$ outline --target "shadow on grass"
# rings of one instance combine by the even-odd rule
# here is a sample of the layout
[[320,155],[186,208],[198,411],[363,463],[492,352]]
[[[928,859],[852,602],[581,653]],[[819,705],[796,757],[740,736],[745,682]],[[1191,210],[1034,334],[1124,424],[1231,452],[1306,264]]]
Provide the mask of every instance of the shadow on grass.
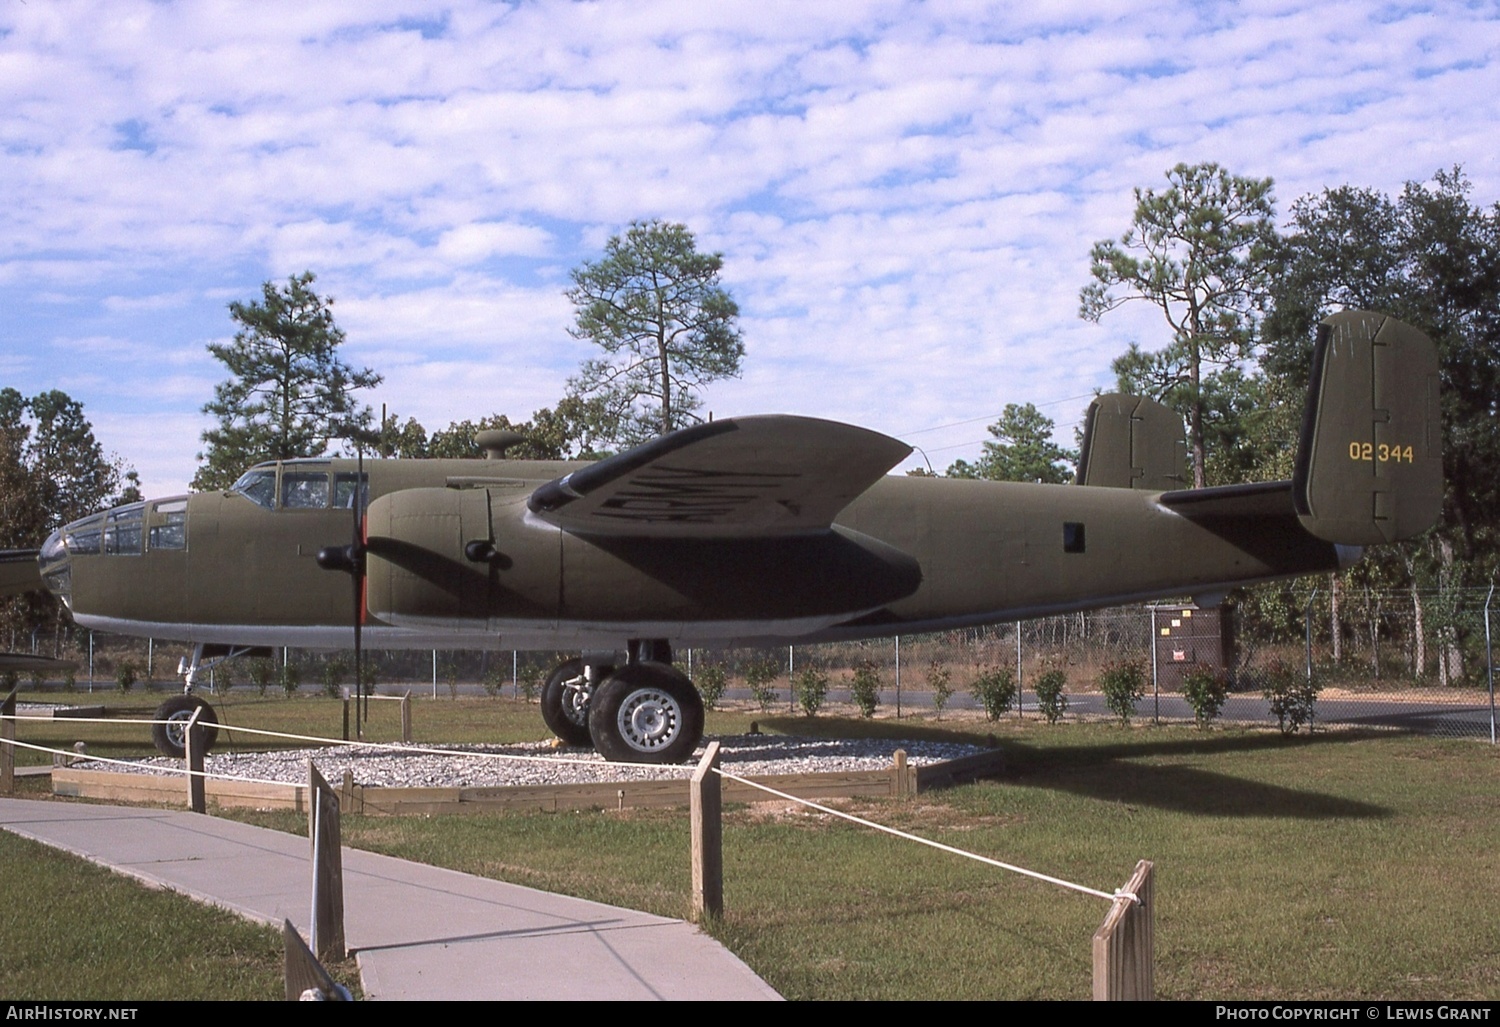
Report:
[[1122,738],[1079,743],[1074,736],[1059,736],[1055,746],[1034,739],[937,726],[850,718],[781,718],[762,718],[762,727],[773,732],[804,736],[882,738],[1001,746],[1009,753],[1004,780],[1032,787],[1049,788],[1102,800],[1198,815],[1319,819],[1379,819],[1395,812],[1382,806],[1309,790],[1287,788],[1182,765],[1156,765],[1138,761],[1150,757],[1208,757],[1234,753],[1271,752],[1302,748],[1319,748],[1367,740],[1378,735],[1353,731],[1299,735],[1263,732],[1205,733],[1191,737],[1155,737],[1143,731],[1121,732]]

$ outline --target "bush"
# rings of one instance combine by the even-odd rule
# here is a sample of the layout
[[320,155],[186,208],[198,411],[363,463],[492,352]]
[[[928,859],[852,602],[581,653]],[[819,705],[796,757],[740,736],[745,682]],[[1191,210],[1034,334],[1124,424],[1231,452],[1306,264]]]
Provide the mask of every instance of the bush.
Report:
[[1135,661],[1119,661],[1108,666],[1100,673],[1098,683],[1107,708],[1119,718],[1122,724],[1127,724],[1134,712],[1134,704],[1143,697],[1145,689],[1145,676],[1141,665]]
[[137,680],[137,672],[134,666],[129,661],[118,663],[116,670],[116,682],[121,692],[129,692]]
[[939,719],[954,691],[951,685],[951,673],[941,660],[934,659],[929,665],[926,674],[926,679],[932,694],[933,706]]
[[1052,668],[1044,671],[1036,680],[1033,686],[1037,699],[1038,708],[1049,724],[1056,724],[1061,718],[1070,704],[1068,698],[1063,692],[1067,679],[1066,672],[1057,668]]
[[850,687],[852,700],[859,710],[863,718],[872,718],[879,704],[879,691],[882,684],[878,667],[870,660],[862,660],[855,665],[853,679]]
[[1182,695],[1193,710],[1198,728],[1203,729],[1210,725],[1219,715],[1227,696],[1227,682],[1222,675],[1200,668],[1189,672],[1182,680]]
[[753,700],[759,705],[762,712],[769,712],[772,706],[779,701],[779,691],[773,687],[773,683],[777,678],[779,669],[776,663],[768,659],[752,661],[745,670],[745,677]]
[[223,694],[228,692],[233,684],[233,677],[230,661],[226,660],[212,668],[210,673],[211,689],[215,694]]
[[492,667],[482,676],[481,683],[486,695],[493,698],[499,695],[505,679],[503,671],[500,667]]
[[727,675],[723,667],[718,665],[706,665],[698,671],[695,681],[706,709],[714,709],[723,696],[727,686]]
[[1263,695],[1270,706],[1271,713],[1277,717],[1280,730],[1285,734],[1296,733],[1304,723],[1312,730],[1315,713],[1315,703],[1319,688],[1287,665],[1278,661],[1268,668]]
[[817,667],[807,666],[798,671],[794,680],[794,689],[799,703],[805,715],[813,717],[821,710],[828,691],[829,681],[827,674]]
[[247,672],[251,682],[256,688],[259,695],[264,696],[275,674],[275,667],[271,660],[264,658],[257,658],[249,661],[247,665]]
[[300,687],[300,668],[286,663],[280,670],[277,676],[280,686],[288,697],[295,695]]
[[0,674],[0,697],[7,695],[19,685],[19,673],[14,670],[7,670]]
[[971,689],[973,695],[980,703],[990,721],[997,721],[1011,708],[1016,696],[1016,687],[1014,673],[1008,668],[996,667],[983,672],[975,679]]
[[341,657],[331,657],[323,663],[321,670],[321,678],[324,694],[329,698],[340,698],[344,680],[348,672],[348,666]]
[[76,691],[77,683],[76,670],[70,667],[63,672],[63,679],[62,683],[64,691],[70,693]]

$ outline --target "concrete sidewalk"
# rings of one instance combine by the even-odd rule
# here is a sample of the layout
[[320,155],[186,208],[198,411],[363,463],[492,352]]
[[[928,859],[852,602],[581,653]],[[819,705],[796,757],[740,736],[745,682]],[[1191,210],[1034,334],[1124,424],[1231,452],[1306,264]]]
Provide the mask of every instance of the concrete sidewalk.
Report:
[[[525,999],[638,999],[762,1000],[780,997],[722,945],[687,923],[346,848],[344,858],[347,944],[356,952],[366,998],[468,1000]],[[170,889],[275,926],[289,918],[306,937],[309,931],[311,866],[307,839],[190,812],[0,798],[0,827],[75,854],[148,883]]]

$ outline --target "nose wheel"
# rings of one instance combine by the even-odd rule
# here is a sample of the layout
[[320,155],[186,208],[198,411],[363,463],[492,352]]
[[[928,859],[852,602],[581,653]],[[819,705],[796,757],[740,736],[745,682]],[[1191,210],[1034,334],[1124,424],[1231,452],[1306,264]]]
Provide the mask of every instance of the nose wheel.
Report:
[[588,709],[589,730],[595,749],[608,760],[620,762],[679,763],[691,756],[703,734],[704,710],[701,697],[689,679],[669,663],[637,662],[614,671],[593,694]]
[[157,750],[167,756],[178,759],[185,757],[188,724],[196,710],[202,709],[198,722],[203,731],[206,752],[211,749],[217,740],[218,724],[216,715],[211,705],[196,695],[179,695],[165,700],[157,709],[153,719],[159,722],[152,725],[152,739]]

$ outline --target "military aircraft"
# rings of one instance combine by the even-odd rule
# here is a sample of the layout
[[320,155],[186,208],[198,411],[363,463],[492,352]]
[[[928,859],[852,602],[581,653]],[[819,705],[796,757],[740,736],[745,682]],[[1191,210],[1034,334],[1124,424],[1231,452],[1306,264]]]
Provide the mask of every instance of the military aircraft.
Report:
[[[673,664],[673,647],[779,645],[928,632],[1182,595],[1210,604],[1233,587],[1349,566],[1367,547],[1427,531],[1440,512],[1443,491],[1436,352],[1422,332],[1382,315],[1344,311],[1321,325],[1292,481],[1187,490],[1181,418],[1149,399],[1101,395],[1089,410],[1077,484],[1058,486],[886,475],[911,447],[868,429],[800,416],[739,416],[683,429],[597,463],[505,460],[513,434],[491,434],[485,460],[291,460],[255,465],[231,489],[127,505],[71,523],[47,539],[38,556],[41,577],[85,628],[196,643],[185,694],[167,701],[159,715],[184,721],[203,700],[191,694],[194,674],[212,660],[254,646],[560,649],[581,652],[552,671],[542,692],[542,716],[557,736],[621,761],[676,762],[691,755],[702,734],[703,704],[692,682]],[[181,732],[157,736],[166,751],[180,751]]]

